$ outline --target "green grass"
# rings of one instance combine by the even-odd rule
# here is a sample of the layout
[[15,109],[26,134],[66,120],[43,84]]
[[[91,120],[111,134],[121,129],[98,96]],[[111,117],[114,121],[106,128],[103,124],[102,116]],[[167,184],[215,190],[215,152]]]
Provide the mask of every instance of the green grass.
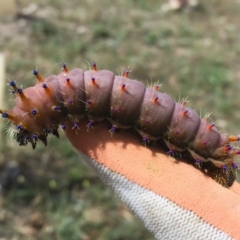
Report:
[[[115,2],[109,0],[97,1],[65,1],[61,0],[47,1],[37,0],[38,8],[32,19],[4,18],[0,23],[5,29],[1,34],[0,46],[7,58],[7,77],[26,87],[32,85],[35,81],[31,71],[36,67],[43,76],[58,73],[62,62],[66,62],[69,68],[80,67],[88,70],[88,62],[96,61],[100,68],[109,69],[117,73],[129,67],[132,68],[131,77],[145,82],[158,81],[162,84],[161,91],[166,92],[177,100],[187,96],[190,101],[188,105],[203,115],[212,111],[212,117],[224,132],[239,133],[240,105],[238,98],[240,74],[239,67],[240,42],[238,36],[240,3],[236,0],[230,2],[222,0],[201,1],[202,6],[198,11],[170,13],[161,13],[161,4],[165,1],[142,1],[126,0]],[[80,160],[63,136],[58,142],[51,138],[48,149],[39,145],[35,152],[28,148],[19,148],[7,138],[3,139],[4,149],[0,156],[0,166],[11,160],[16,161],[18,165],[29,173],[25,179],[19,179],[10,191],[1,196],[0,225],[0,238],[13,239],[154,239],[141,223],[132,216],[118,198],[113,198],[112,193]],[[30,217],[37,213],[44,219],[42,226],[35,228]],[[19,10],[31,3],[26,0],[19,3]],[[9,107],[14,105],[7,94],[6,101]],[[92,215],[98,214],[98,219],[93,222]]]

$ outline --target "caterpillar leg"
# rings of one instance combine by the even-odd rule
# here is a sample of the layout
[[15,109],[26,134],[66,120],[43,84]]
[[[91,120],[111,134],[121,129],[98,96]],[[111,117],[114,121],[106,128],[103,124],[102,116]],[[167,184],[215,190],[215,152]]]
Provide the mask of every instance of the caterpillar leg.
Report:
[[196,166],[201,170],[211,177],[218,183],[225,187],[231,187],[234,182],[236,179],[237,169],[238,167],[234,162],[232,158],[228,158],[224,160],[209,158],[206,159],[200,156],[192,150],[188,150],[188,151],[191,155],[195,161],[195,166]]

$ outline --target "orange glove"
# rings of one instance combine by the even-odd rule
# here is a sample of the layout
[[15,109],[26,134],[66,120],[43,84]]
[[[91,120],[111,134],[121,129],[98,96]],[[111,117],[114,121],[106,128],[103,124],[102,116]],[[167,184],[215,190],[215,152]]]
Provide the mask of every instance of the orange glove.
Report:
[[155,146],[145,147],[140,144],[140,139],[131,130],[121,130],[121,132],[111,137],[108,131],[106,122],[101,122],[88,132],[86,130],[86,123],[81,125],[76,135],[76,130],[71,129],[72,124],[67,127],[66,134],[73,146],[80,152],[84,154],[85,161],[94,169],[101,179],[115,191],[126,205],[142,220],[147,228],[154,234],[157,239],[232,239],[240,239],[240,185],[235,182],[233,186],[229,189],[224,188],[209,177],[193,167],[183,162],[176,160],[164,154]]

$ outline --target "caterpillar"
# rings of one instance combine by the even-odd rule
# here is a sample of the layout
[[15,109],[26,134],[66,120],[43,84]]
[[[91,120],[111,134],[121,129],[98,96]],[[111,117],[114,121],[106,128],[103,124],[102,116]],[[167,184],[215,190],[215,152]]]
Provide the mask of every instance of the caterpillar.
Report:
[[97,122],[107,119],[111,125],[109,132],[113,134],[120,128],[134,128],[142,137],[142,141],[146,146],[149,142],[160,141],[170,156],[187,158],[196,167],[210,176],[224,187],[230,187],[236,179],[236,171],[238,167],[233,159],[235,155],[240,154],[240,150],[230,143],[240,141],[240,136],[234,136],[221,134],[214,123],[209,123],[209,114],[201,119],[195,110],[186,107],[187,101],[175,102],[172,97],[159,91],[158,84],[152,88],[147,88],[139,81],[128,78],[130,71],[126,70],[122,76],[115,76],[110,70],[98,70],[95,61],[91,70],[84,71],[78,67],[69,71],[66,64],[62,64],[62,72],[57,75],[52,75],[46,78],[42,77],[36,69],[32,71],[38,81],[35,86],[24,89],[17,87],[15,80],[10,80],[9,84],[12,88],[12,94],[16,96],[15,100],[16,104],[11,110],[0,110],[2,117],[11,121],[14,128],[13,136],[20,146],[26,146],[29,142],[34,150],[39,139],[47,147],[47,137],[51,134],[59,137],[58,131],[59,125],[64,132],[66,128],[66,121],[71,120],[73,129],[79,130],[79,120],[84,118],[88,119],[87,128],[91,128]]

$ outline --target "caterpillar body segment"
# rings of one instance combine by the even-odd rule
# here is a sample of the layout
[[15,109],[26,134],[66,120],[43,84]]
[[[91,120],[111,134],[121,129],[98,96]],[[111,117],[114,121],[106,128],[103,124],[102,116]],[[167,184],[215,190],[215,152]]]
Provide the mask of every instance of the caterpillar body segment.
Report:
[[208,123],[207,118],[201,119],[195,111],[186,107],[186,100],[181,103],[177,103],[168,95],[158,91],[158,87],[146,88],[141,82],[134,80],[128,79],[129,71],[126,71],[123,76],[115,76],[110,70],[97,70],[96,62],[92,64],[92,70],[84,71],[78,68],[69,71],[64,63],[62,67],[63,72],[58,75],[54,75],[44,78],[35,70],[33,72],[38,81],[35,86],[23,90],[17,87],[15,82],[10,81],[13,91],[16,96],[16,105],[13,109],[5,111],[0,109],[1,116],[10,120],[15,127],[14,136],[19,145],[26,145],[30,142],[34,149],[38,140],[41,140],[47,146],[47,135],[52,134],[58,137],[58,129],[59,125],[63,130],[67,129],[65,123],[70,119],[72,120],[74,129],[78,129],[78,120],[87,117],[89,121],[88,128],[92,127],[94,123],[107,118],[112,124],[112,128],[108,131],[112,134],[119,128],[133,128],[140,133],[143,138],[143,143],[146,144],[152,140],[161,140],[168,150],[169,155],[174,156],[187,156],[195,166],[208,174],[225,187],[231,186],[235,179],[237,166],[233,161],[233,157],[240,153],[238,149],[230,145],[231,142],[240,140],[238,136],[229,136],[221,134],[214,124]]
[[112,95],[112,91],[114,79],[114,75],[111,71],[105,70],[90,70],[84,72],[84,78],[86,97],[86,101],[89,101],[86,105],[86,111],[88,115],[89,119],[96,121],[100,121],[110,115],[111,99]]
[[169,95],[157,91],[152,89],[146,88],[144,96],[141,107],[140,117],[137,121],[135,126],[136,130],[141,132],[142,135],[148,134],[150,140],[154,140],[162,136],[165,131],[167,131],[169,122],[171,122],[175,106],[174,100]]
[[111,105],[111,110],[110,121],[113,121],[114,124],[121,127],[126,128],[134,127],[135,123],[140,116],[141,106],[143,99],[145,91],[145,86],[140,82],[121,76],[115,76],[114,81],[112,92]]

